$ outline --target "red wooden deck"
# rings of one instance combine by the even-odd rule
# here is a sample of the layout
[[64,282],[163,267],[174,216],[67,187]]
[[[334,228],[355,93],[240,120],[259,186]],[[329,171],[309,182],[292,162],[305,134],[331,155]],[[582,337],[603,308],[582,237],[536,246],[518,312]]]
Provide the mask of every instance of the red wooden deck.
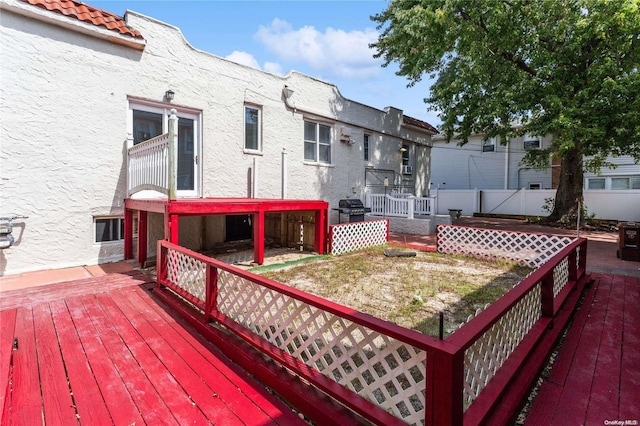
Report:
[[544,380],[530,410],[526,421],[526,425],[568,425],[639,424],[640,420],[640,277],[603,274],[594,276],[595,282],[587,292],[582,305],[575,316],[551,370],[550,376]]
[[93,425],[170,424],[219,424],[230,425],[305,424],[297,415],[182,322],[172,317],[147,289],[150,280],[141,273],[119,274],[2,293],[0,300],[0,407],[2,411],[1,424],[29,425],[36,424],[60,425],[79,424]]

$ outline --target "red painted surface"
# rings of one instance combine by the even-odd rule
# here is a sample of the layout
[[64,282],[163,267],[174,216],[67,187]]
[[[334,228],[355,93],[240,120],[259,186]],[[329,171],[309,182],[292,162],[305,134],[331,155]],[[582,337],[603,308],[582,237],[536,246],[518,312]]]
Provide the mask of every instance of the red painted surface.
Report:
[[[125,199],[125,259],[133,258],[133,226],[127,226],[127,216],[132,215],[131,210],[137,210],[141,212],[152,212],[164,214],[165,224],[165,239],[179,245],[179,217],[184,216],[192,216],[222,214],[252,214],[254,221],[254,262],[260,264],[264,263],[264,217],[265,213],[301,211],[315,211],[315,237],[314,250],[320,254],[325,253],[328,214],[328,203],[321,200],[295,200],[273,199],[243,198],[199,198],[197,199],[180,199],[176,200],[158,199],[147,200]],[[142,266],[147,259],[146,245],[139,239],[138,244],[138,261]],[[143,232],[139,215],[139,235]],[[146,217],[144,223],[144,237],[146,242]]]
[[[160,306],[141,285],[148,282],[138,274],[123,277],[119,273],[82,281],[78,284],[64,283],[46,287],[60,287],[61,295],[19,297],[17,290],[1,296],[5,306],[15,306],[0,310],[2,325],[0,354],[4,403],[0,420],[2,424],[31,425],[42,416],[47,425],[86,424],[201,424],[302,425],[306,424],[292,411],[190,328],[167,313],[164,305]],[[110,283],[127,278],[129,286],[119,285],[109,291]],[[19,341],[18,349],[11,350],[14,337]],[[11,327],[12,317],[16,327]]]
[[638,308],[640,301],[640,277],[598,274],[587,292],[580,308],[576,313],[548,377],[543,383],[533,403],[526,421],[527,425],[594,424],[604,424],[605,420],[637,420],[640,407],[638,392],[640,385],[640,316]]

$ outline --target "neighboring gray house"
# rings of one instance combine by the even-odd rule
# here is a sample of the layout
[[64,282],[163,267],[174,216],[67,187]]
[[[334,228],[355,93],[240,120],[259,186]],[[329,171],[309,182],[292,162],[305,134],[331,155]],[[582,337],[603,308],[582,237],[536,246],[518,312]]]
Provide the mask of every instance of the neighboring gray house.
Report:
[[[177,198],[190,199],[221,197],[309,200],[323,200],[335,208],[341,198],[354,197],[364,199],[367,192],[381,192],[383,177],[389,177],[394,187],[421,194],[428,190],[431,136],[438,132],[425,122],[404,116],[401,110],[391,107],[381,110],[344,98],[336,86],[293,71],[282,77],[241,65],[191,47],[178,28],[132,11],[123,18],[78,2],[0,0],[2,45],[0,101],[2,140],[0,151],[1,213],[16,213],[30,216],[14,228],[15,243],[11,248],[0,250],[0,275],[43,269],[102,263],[123,258],[124,199],[163,196],[149,191],[132,194],[127,185],[127,148],[167,131],[169,114],[175,109],[178,117]],[[180,218],[190,249],[204,249],[229,238],[229,222],[219,216]],[[149,212],[149,252],[155,251],[154,240],[163,236],[162,214]],[[329,223],[338,222],[337,213],[329,209]]]
[[433,137],[431,173],[431,189],[518,189],[522,188],[531,189],[552,189],[551,167],[544,171],[539,171],[523,166],[521,162],[528,148],[544,148],[548,146],[550,138],[531,135],[511,139],[506,145],[502,145],[497,137],[484,141],[484,135],[476,134],[470,136],[468,143],[460,147],[455,139],[448,143],[443,135],[438,135]]

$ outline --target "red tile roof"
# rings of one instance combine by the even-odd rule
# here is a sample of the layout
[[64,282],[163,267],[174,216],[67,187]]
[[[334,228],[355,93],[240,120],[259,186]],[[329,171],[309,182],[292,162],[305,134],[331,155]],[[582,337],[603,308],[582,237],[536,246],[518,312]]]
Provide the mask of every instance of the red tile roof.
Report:
[[403,115],[403,123],[406,124],[425,129],[431,131],[435,133],[439,133],[437,129],[428,123],[426,122],[409,116]]
[[123,18],[106,11],[99,9],[84,3],[72,0],[19,0],[25,3],[50,11],[64,15],[99,27],[103,27],[121,34],[127,36],[138,39],[143,39],[140,32],[127,26]]

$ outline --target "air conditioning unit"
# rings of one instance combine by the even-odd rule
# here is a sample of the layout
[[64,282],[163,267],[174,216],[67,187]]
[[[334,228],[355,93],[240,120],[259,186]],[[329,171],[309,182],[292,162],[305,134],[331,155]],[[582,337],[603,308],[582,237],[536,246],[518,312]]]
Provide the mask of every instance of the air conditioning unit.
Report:
[[413,171],[412,172],[412,167],[408,165],[403,165],[402,168],[402,174],[409,175],[411,175]]

